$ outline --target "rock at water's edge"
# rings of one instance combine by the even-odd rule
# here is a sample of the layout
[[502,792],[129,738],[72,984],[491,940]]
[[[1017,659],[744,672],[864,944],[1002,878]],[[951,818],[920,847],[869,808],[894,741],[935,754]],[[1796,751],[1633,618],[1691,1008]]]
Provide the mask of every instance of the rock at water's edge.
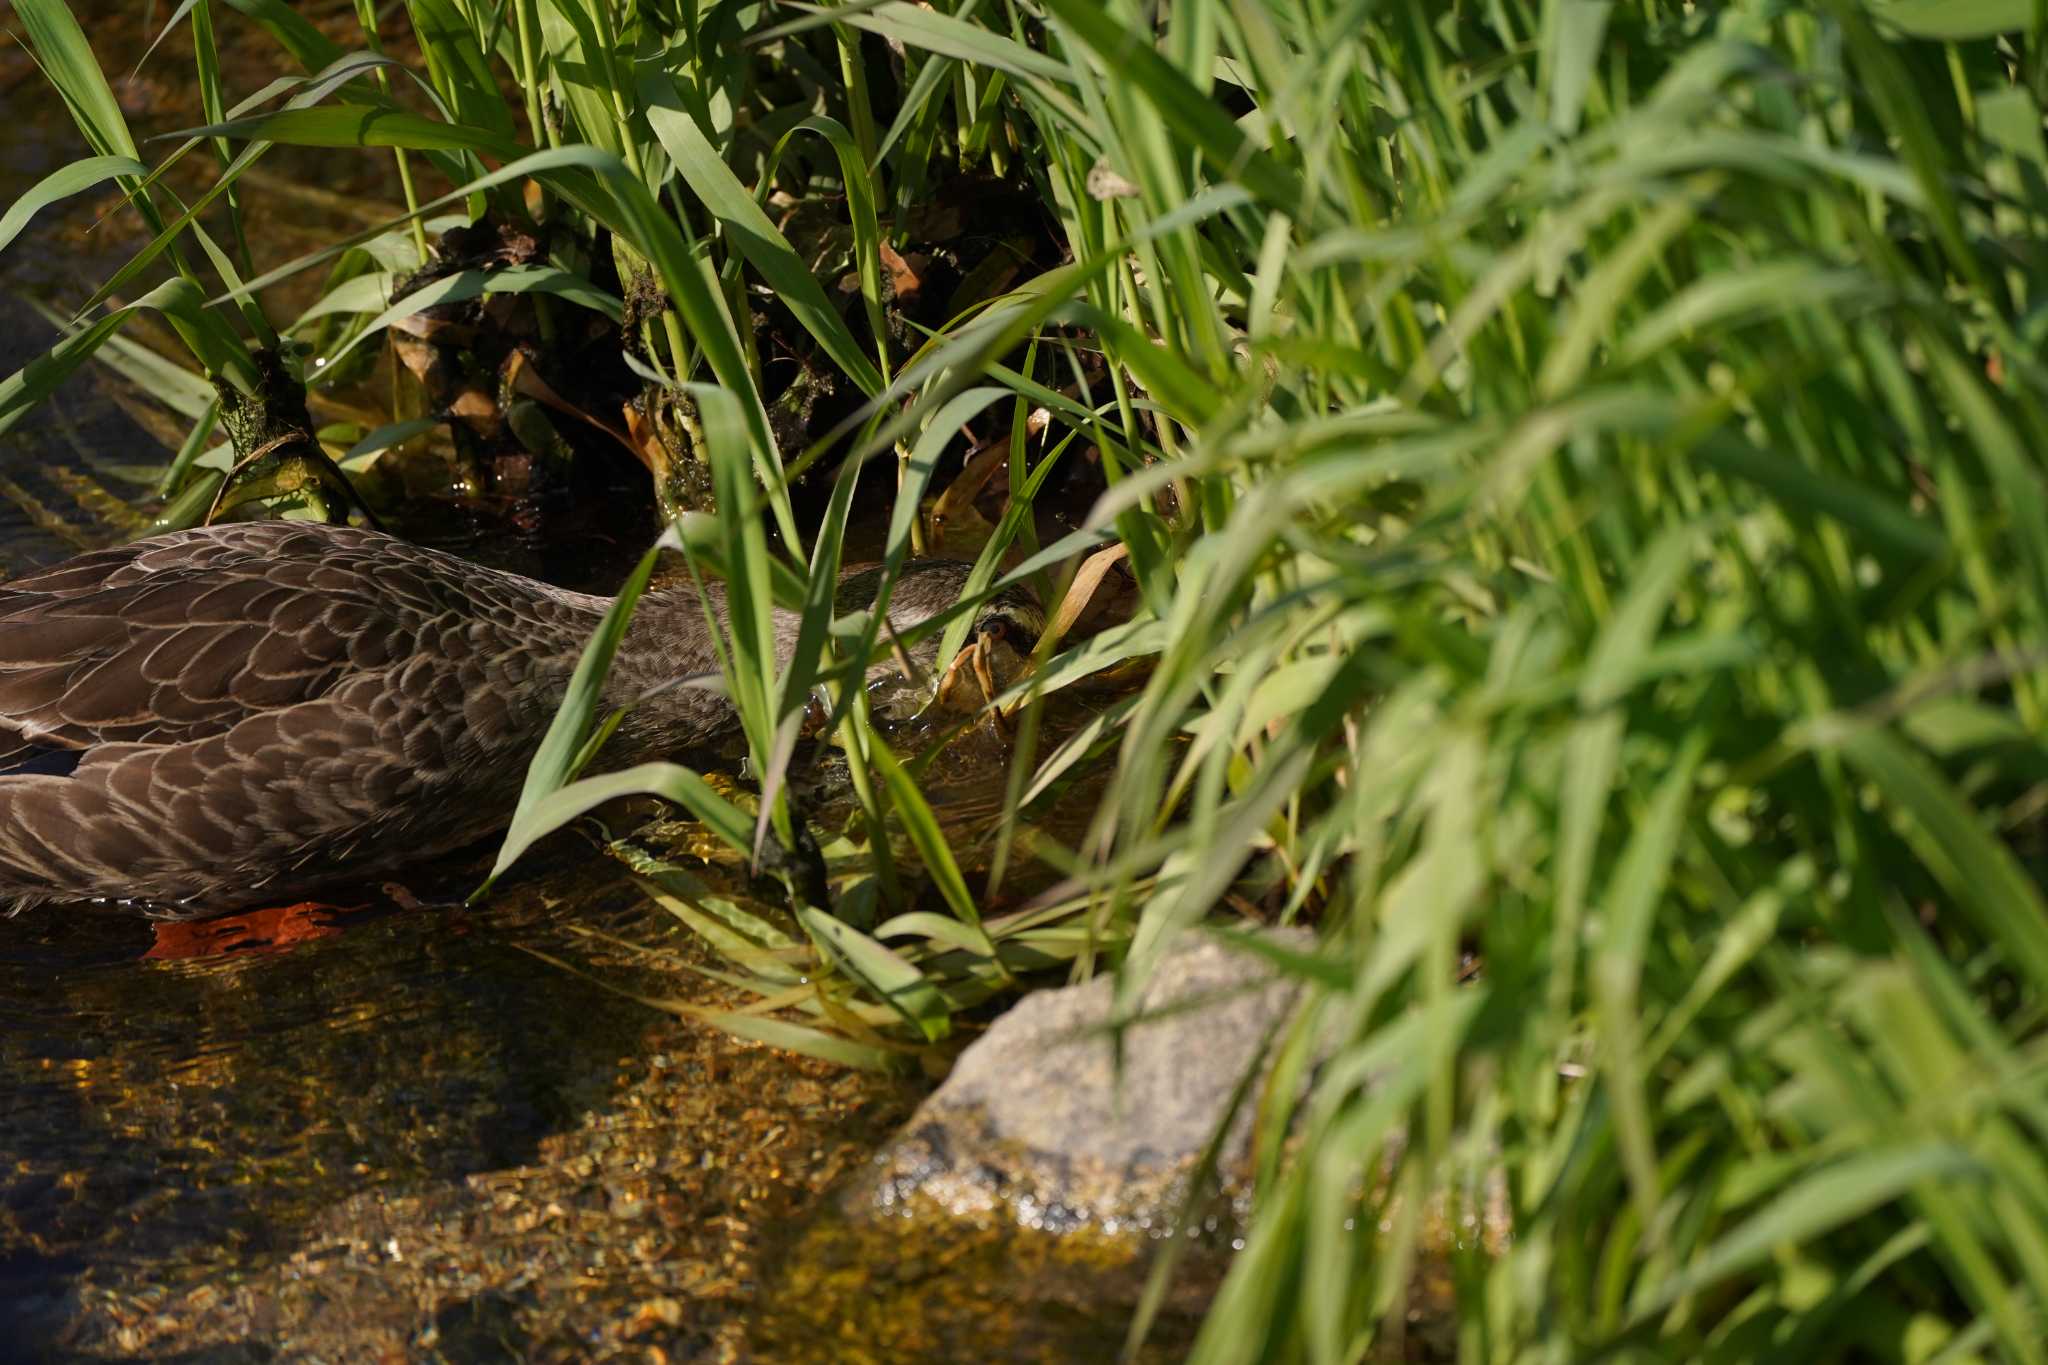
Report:
[[[949,1077],[882,1152],[842,1205],[851,1215],[916,1211],[960,1218],[1006,1215],[1022,1226],[1051,1232],[1139,1230],[1170,1223],[1245,1071],[1259,1060],[1270,1032],[1294,1006],[1301,986],[1263,958],[1206,936],[1190,934],[1166,954],[1142,990],[1141,1018],[1123,1034],[1121,1074],[1107,1031],[1116,983],[1108,975],[1075,987],[1037,992],[1024,998],[962,1054]],[[1227,1192],[1246,1170],[1254,1102],[1246,1102],[1234,1117],[1217,1165]],[[1271,930],[1274,940],[1298,952],[1313,948],[1313,935],[1300,930]]]
[[[1121,1073],[1107,1031],[1116,983],[1110,978],[1025,997],[961,1055],[952,1074],[785,1256],[764,1302],[763,1357],[795,1361],[861,1359],[898,1361],[1111,1359],[1121,1355],[1130,1309],[1148,1292],[1161,1237],[1174,1231],[1192,1192],[1196,1212],[1139,1361],[1185,1360],[1248,1214],[1253,1113],[1268,1079],[1259,1075],[1223,1137],[1216,1188],[1191,1190],[1191,1181],[1246,1071],[1270,1061],[1266,1040],[1300,1002],[1302,987],[1260,956],[1204,935],[1189,934],[1170,950],[1141,993],[1141,1020],[1125,1030]],[[1497,1254],[1508,1234],[1505,1182],[1496,1169],[1482,1179],[1483,1212],[1475,1223],[1470,1199],[1457,1201],[1456,1225],[1440,1195],[1426,1206],[1402,1332],[1374,1359],[1451,1360],[1458,1341],[1446,1253],[1474,1241]],[[1311,951],[1314,936],[1300,931],[1266,931],[1289,951]]]

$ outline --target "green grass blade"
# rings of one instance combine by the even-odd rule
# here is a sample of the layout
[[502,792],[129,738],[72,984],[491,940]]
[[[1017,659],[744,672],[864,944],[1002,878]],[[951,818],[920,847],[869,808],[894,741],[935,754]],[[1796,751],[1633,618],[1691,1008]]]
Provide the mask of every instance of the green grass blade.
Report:
[[[871,746],[871,760],[882,776],[906,831],[942,897],[959,920],[973,930],[981,931],[980,911],[956,862],[938,820],[914,780],[878,737]],[[984,932],[979,932],[978,945],[985,956],[994,957],[996,951]]]
[[1696,1261],[1631,1308],[1631,1322],[1643,1322],[1679,1300],[1765,1258],[1780,1248],[1802,1245],[1876,1207],[1900,1198],[1917,1183],[1983,1176],[1983,1171],[1964,1150],[1946,1143],[1893,1146],[1863,1153],[1813,1172],[1709,1248]]
[[680,96],[670,80],[647,107],[648,121],[679,172],[708,211],[723,225],[728,239],[861,391],[871,396],[881,390],[883,380],[872,362],[863,354],[824,291],[750,193],[740,183],[682,105]]
[[6,248],[40,209],[112,178],[146,176],[147,168],[130,156],[91,156],[62,167],[45,177],[15,200],[0,217],[0,252]]
[[36,59],[64,101],[81,131],[98,156],[138,160],[137,149],[122,113],[85,36],[69,6],[56,0],[15,0],[14,13],[21,20]]
[[838,919],[809,907],[798,907],[798,918],[820,948],[845,972],[859,980],[868,992],[896,1010],[929,1041],[937,1042],[951,1035],[951,1015],[941,994],[925,975],[890,949]]

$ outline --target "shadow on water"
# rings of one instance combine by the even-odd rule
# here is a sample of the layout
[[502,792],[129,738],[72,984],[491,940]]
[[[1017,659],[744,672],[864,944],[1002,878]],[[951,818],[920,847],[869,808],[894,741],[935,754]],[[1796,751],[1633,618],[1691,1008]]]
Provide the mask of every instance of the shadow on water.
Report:
[[919,1087],[789,1058],[649,1010],[520,950],[573,954],[618,983],[673,992],[678,982],[592,952],[579,928],[644,942],[668,930],[629,883],[586,859],[566,860],[472,910],[429,907],[376,911],[282,948],[160,962],[148,923],[106,912],[47,909],[0,922],[0,1296],[13,1322],[0,1359],[255,1358],[270,1344],[320,1358],[583,1359],[597,1339],[665,1341],[689,1357],[736,1331],[762,1277],[752,1258],[760,1242],[859,1162],[913,1104]]
[[304,1215],[344,1191],[450,1177],[527,1162],[541,1136],[600,1100],[614,1058],[647,1042],[648,1013],[549,968],[509,944],[546,933],[538,911],[496,906],[489,917],[433,909],[391,913],[286,951],[150,963],[150,927],[112,914],[47,910],[0,924],[0,1068],[11,1092],[0,1114],[0,1148],[10,1159],[0,1183],[0,1295],[51,1327],[76,1312],[70,1288],[82,1267],[143,1267],[184,1258],[244,1270],[294,1243]]

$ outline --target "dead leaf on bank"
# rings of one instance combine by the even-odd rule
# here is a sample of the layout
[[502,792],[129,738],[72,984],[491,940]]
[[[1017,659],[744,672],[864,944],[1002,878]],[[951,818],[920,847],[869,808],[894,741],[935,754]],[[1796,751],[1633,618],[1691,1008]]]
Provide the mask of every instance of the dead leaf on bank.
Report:
[[915,298],[922,286],[921,270],[928,264],[928,258],[915,254],[907,259],[884,241],[879,244],[880,259],[890,275],[893,298],[900,301]]
[[629,435],[628,447],[639,461],[652,473],[659,473],[659,459],[665,454],[653,422],[636,402],[629,401],[623,405],[623,413]]
[[965,219],[959,205],[949,200],[941,199],[912,206],[904,218],[904,230],[910,240],[927,243],[950,243],[956,241],[964,231]]
[[463,422],[480,437],[487,440],[496,437],[503,424],[503,415],[493,397],[479,387],[473,385],[463,389],[448,406],[447,412],[449,417]]
[[965,276],[946,305],[947,314],[956,316],[971,307],[997,297],[1008,290],[1024,268],[1031,262],[1034,243],[1029,237],[1013,236],[999,240],[984,259]]
[[985,446],[969,455],[962,471],[930,505],[927,514],[928,538],[935,542],[943,539],[946,526],[961,520],[977,499],[993,475],[1007,460],[1011,444],[1010,438],[1006,436]]
[[1113,169],[1105,158],[1097,161],[1091,168],[1086,178],[1086,189],[1090,197],[1098,201],[1107,201],[1112,199],[1137,197],[1140,193],[1140,187]]
[[387,327],[387,331],[460,350],[470,349],[475,343],[478,335],[476,325],[466,321],[435,316],[428,312],[417,312],[394,320]]
[[1104,548],[1089,556],[1080,566],[1058,608],[1050,620],[1046,633],[1052,643],[1044,648],[1056,646],[1083,615],[1094,600],[1105,578],[1116,565],[1128,556],[1128,547],[1119,543]]
[[623,1335],[631,1339],[657,1327],[678,1328],[684,1320],[684,1307],[674,1298],[658,1297],[642,1302],[623,1328]]
[[437,346],[420,338],[393,330],[390,335],[391,345],[400,362],[415,378],[429,396],[444,393],[452,381],[453,369]]
[[[1005,465],[1011,449],[1011,437],[1005,436],[970,453],[961,471],[940,495],[928,503],[924,512],[929,543],[936,545],[945,543],[948,528],[970,528],[978,522],[983,532],[975,542],[977,548],[994,528],[974,511],[974,506],[996,471]],[[1027,415],[1025,428],[1027,437],[1035,439],[1043,435],[1053,421],[1049,408],[1040,405]],[[1078,391],[1078,384],[1069,384],[1059,391],[1071,399]],[[972,432],[963,427],[963,435],[972,440]]]

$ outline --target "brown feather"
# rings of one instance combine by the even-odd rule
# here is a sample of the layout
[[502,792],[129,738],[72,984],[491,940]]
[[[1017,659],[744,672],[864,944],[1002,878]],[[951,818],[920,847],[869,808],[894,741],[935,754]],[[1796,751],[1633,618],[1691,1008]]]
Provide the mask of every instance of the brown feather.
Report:
[[[179,913],[210,913],[308,891],[337,877],[373,874],[470,842],[504,824],[581,651],[609,602],[485,568],[372,532],[270,521],[203,528],[91,553],[0,587],[0,907],[54,899],[120,898]],[[661,684],[716,667],[696,598],[649,594],[633,621],[606,687],[610,706],[635,705],[600,759],[608,767],[703,743],[731,720],[723,697]],[[968,566],[918,565],[899,584],[889,613],[898,631],[953,603]],[[841,610],[867,605],[873,575],[846,580]],[[794,619],[779,616],[777,638],[786,652],[794,638]]]

